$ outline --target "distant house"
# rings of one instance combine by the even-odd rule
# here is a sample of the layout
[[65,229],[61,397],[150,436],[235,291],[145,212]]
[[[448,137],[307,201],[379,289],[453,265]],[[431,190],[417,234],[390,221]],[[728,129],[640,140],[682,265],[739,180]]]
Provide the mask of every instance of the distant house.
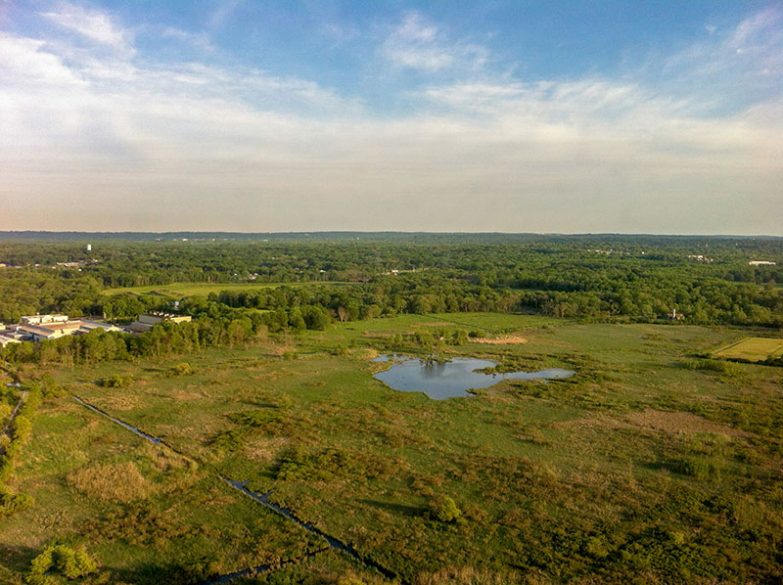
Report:
[[776,265],[776,262],[772,261],[758,260],[752,260],[747,263],[751,266],[772,266]]
[[153,312],[146,314],[140,314],[137,320],[127,327],[128,330],[135,333],[142,333],[148,331],[158,324],[165,322],[169,322],[178,324],[191,321],[193,317],[189,316],[162,312]]
[[673,308],[671,312],[666,314],[666,318],[670,320],[676,321],[680,321],[685,319],[685,315],[681,313],[677,312],[677,308]]

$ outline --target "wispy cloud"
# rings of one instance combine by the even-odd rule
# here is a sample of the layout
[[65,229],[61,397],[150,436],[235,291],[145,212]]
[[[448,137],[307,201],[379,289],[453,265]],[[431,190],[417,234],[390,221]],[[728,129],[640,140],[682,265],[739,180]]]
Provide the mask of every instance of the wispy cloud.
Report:
[[129,30],[118,26],[107,12],[86,7],[66,2],[61,2],[54,11],[41,13],[43,16],[61,27],[77,33],[90,41],[106,46],[118,51],[127,52],[132,51],[133,33]]
[[396,66],[428,72],[434,72],[460,65],[478,68],[486,62],[488,51],[483,47],[472,43],[450,41],[445,33],[428,21],[419,12],[410,12],[404,17],[403,21],[390,32],[383,43],[382,52],[385,57]]
[[176,27],[163,27],[160,31],[160,35],[165,38],[185,43],[197,49],[208,52],[214,51],[215,47],[211,41],[209,35],[203,32],[197,33],[189,32]]
[[[280,75],[216,58],[169,63],[149,55],[94,51],[17,34],[0,32],[0,228],[161,229],[478,229],[520,231],[780,231],[783,116],[782,91],[758,92],[741,107],[715,107],[733,100],[711,72],[717,58],[707,49],[742,56],[753,50],[753,76],[775,67],[781,26],[773,17],[755,15],[666,60],[666,83],[645,73],[612,78],[589,75],[567,79],[524,79],[491,72],[485,53],[447,35],[441,27],[412,12],[379,45],[379,52],[397,66],[434,74],[404,94],[417,102],[414,111],[393,116],[375,114],[370,106],[306,78]],[[129,47],[134,36],[107,13],[83,8],[112,31],[103,41],[70,27],[69,31],[100,46]],[[737,64],[724,71],[726,84],[750,74]],[[171,28],[169,38],[190,43],[189,32]],[[449,82],[434,72],[454,72]],[[58,215],[44,213],[59,201]],[[695,77],[705,82],[697,87],[688,80]]]
[[705,98],[705,104],[713,104],[716,108],[736,106],[743,109],[756,101],[779,95],[783,76],[783,9],[772,7],[747,17],[730,30],[711,32],[707,38],[692,44],[685,49],[663,59],[662,66],[658,65],[658,75],[653,74],[652,79],[663,91],[684,95],[700,95]]

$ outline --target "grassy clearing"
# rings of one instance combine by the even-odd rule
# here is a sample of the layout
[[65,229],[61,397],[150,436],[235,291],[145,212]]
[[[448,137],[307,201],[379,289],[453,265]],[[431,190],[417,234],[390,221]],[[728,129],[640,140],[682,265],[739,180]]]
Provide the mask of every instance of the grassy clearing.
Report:
[[757,362],[764,361],[769,358],[775,358],[783,356],[783,339],[766,338],[756,337],[747,337],[717,350],[712,353],[715,358],[742,360],[752,362]]
[[[215,470],[261,492],[416,583],[512,583],[525,577],[543,583],[583,579],[601,582],[772,582],[783,577],[776,555],[783,545],[783,452],[783,407],[779,399],[783,371],[744,363],[729,371],[689,367],[691,356],[731,341],[735,330],[686,326],[584,324],[518,315],[471,314],[411,316],[334,325],[326,331],[276,338],[246,349],[210,351],[187,357],[194,374],[170,376],[179,358],[57,370],[49,373],[69,389],[192,456],[200,463],[194,470],[62,398],[46,401],[18,479],[36,498],[35,507],[0,524],[1,566],[16,572],[48,538],[76,538],[88,523],[102,527],[91,534],[100,563],[130,582],[144,582],[144,566],[204,567],[204,560],[222,568],[251,566],[266,558],[293,558],[314,546],[304,535],[230,493],[212,479]],[[420,394],[395,392],[373,378],[372,356],[384,351],[390,336],[419,332],[452,332],[459,329],[481,331],[483,336],[519,336],[528,341],[523,345],[468,344],[439,348],[443,355],[473,355],[528,370],[560,365],[578,370],[576,377],[559,381],[505,381],[470,398],[433,401]],[[69,479],[81,471],[116,466],[127,471],[129,461],[144,479],[145,498],[103,499]],[[339,583],[357,569],[329,553],[253,582]],[[450,497],[462,514],[452,522],[440,521],[431,514],[431,502]],[[113,374],[131,378],[127,388],[102,388],[94,382]]]
[[103,295],[111,295],[129,293],[138,295],[145,294],[156,294],[162,296],[176,298],[191,296],[206,296],[213,292],[218,293],[222,291],[239,292],[252,292],[260,289],[277,287],[285,285],[291,287],[309,286],[327,284],[331,286],[340,285],[349,285],[351,283],[326,281],[320,282],[290,283],[201,283],[185,282],[162,285],[154,285],[131,287],[110,288],[102,291]]

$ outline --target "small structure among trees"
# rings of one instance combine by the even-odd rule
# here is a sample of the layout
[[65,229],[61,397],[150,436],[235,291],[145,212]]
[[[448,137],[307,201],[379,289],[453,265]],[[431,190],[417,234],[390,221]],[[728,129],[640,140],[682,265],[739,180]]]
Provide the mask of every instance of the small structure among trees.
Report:
[[158,324],[163,322],[178,323],[190,322],[193,317],[186,315],[181,315],[156,311],[154,312],[139,315],[137,320],[128,326],[128,330],[135,333],[140,333],[148,331]]

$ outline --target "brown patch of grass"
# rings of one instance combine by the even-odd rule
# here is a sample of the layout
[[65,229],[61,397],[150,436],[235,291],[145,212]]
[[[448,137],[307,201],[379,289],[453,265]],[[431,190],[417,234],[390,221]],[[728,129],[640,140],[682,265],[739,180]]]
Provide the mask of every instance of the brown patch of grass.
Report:
[[357,348],[353,349],[349,349],[348,356],[363,360],[370,360],[375,358],[379,356],[380,352],[373,348]]
[[509,585],[517,583],[523,583],[521,576],[507,571],[499,572],[486,569],[479,569],[471,567],[462,567],[443,569],[434,573],[423,573],[418,575],[415,581],[416,585],[443,585],[447,584],[460,585]]
[[107,464],[81,468],[68,474],[67,482],[78,491],[88,496],[99,500],[108,501],[130,502],[147,498],[153,489],[132,461],[123,463]]
[[199,400],[209,397],[204,392],[198,391],[191,391],[180,389],[174,389],[169,394],[172,399],[180,401],[190,401]]
[[469,340],[473,343],[492,345],[516,345],[528,343],[528,339],[520,336],[500,336],[502,337],[486,338],[476,338]]
[[691,413],[681,412],[660,411],[648,408],[642,411],[628,414],[624,419],[637,426],[646,429],[664,432],[669,434],[688,433],[698,433],[702,432],[720,434],[731,436],[747,436],[745,432],[726,425],[710,421]]
[[285,344],[276,345],[272,346],[269,350],[269,354],[273,356],[280,357],[292,352],[296,352],[296,348],[295,344],[289,343],[283,343]]
[[565,430],[573,428],[588,428],[593,429],[597,428],[604,429],[636,429],[636,426],[626,421],[604,415],[598,415],[587,418],[581,418],[555,422],[550,425],[552,429],[560,429]]
[[638,430],[655,431],[675,435],[679,434],[706,433],[711,433],[737,437],[748,436],[746,432],[721,423],[717,423],[687,412],[663,411],[648,408],[642,411],[632,412],[622,418],[618,418],[602,415],[586,418],[555,422],[550,426],[554,429],[589,428]]
[[146,442],[142,447],[143,452],[151,461],[157,470],[164,472],[185,469],[190,469],[195,466],[195,462],[167,448],[152,445]]
[[284,437],[270,437],[256,436],[248,441],[244,447],[244,451],[247,457],[254,461],[265,463],[270,463],[277,460],[282,450],[287,447],[289,443],[289,439]]
[[141,397],[135,394],[124,393],[106,393],[100,396],[100,400],[101,408],[111,411],[129,411],[139,409],[143,404]]

